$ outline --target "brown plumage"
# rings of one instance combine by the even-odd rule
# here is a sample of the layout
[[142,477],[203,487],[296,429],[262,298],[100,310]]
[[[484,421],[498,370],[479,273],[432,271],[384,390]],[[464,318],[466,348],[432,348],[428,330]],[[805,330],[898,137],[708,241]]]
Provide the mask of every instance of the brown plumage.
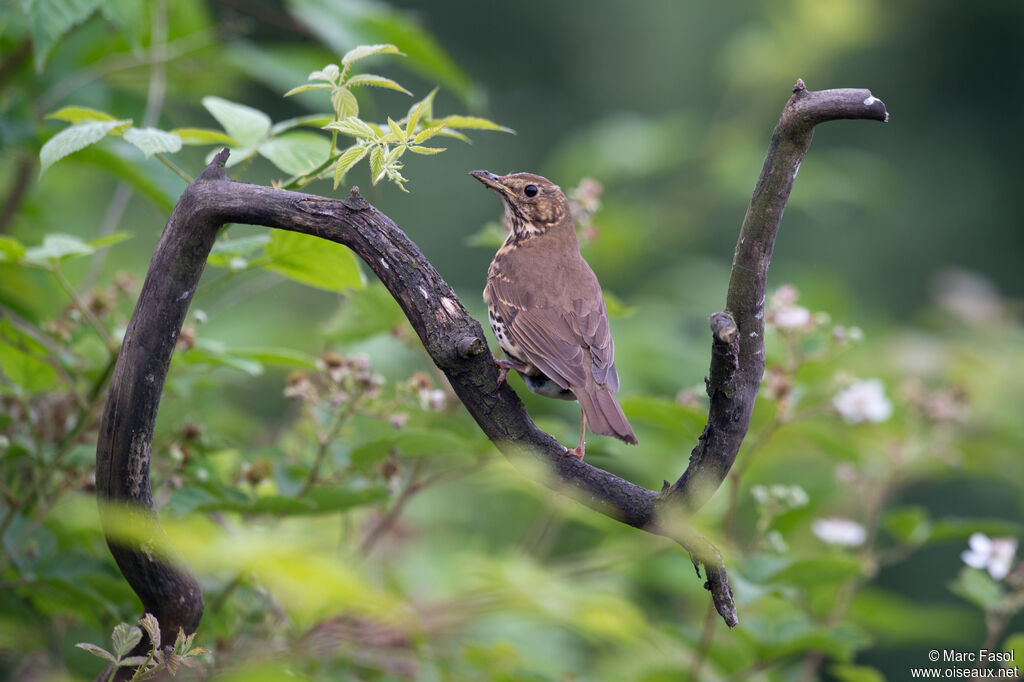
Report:
[[504,203],[509,234],[490,266],[484,295],[489,311],[489,322],[508,361],[500,361],[502,381],[509,368],[519,372],[530,390],[549,397],[579,400],[582,412],[579,446],[566,452],[583,458],[585,423],[596,434],[614,436],[634,445],[637,439],[614,395],[619,386],[607,313],[598,279],[581,255],[567,199],[558,186],[537,174],[519,173],[499,177],[487,171],[474,171],[469,173],[498,193]]

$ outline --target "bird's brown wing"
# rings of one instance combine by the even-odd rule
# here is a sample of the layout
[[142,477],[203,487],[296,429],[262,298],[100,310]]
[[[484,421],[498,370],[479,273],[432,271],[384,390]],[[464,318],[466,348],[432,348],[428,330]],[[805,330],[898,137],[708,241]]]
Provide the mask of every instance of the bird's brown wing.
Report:
[[588,374],[595,384],[608,386],[613,392],[618,390],[618,377],[613,363],[614,349],[603,299],[598,295],[591,298],[590,304],[583,298],[575,298],[570,309],[559,309],[551,305],[548,300],[537,300],[514,289],[510,280],[498,273],[489,279],[487,294],[492,304],[505,321],[507,331],[529,361],[562,388],[577,390],[589,385]]

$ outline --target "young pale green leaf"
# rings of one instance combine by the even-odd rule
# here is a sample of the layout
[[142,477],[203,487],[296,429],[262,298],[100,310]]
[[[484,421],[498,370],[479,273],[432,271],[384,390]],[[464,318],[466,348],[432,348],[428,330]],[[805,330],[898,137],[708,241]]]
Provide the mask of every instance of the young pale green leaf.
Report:
[[214,144],[235,147],[240,146],[238,141],[226,134],[222,132],[210,129],[196,128],[178,128],[168,132],[176,135],[182,140],[182,144],[192,146],[201,146]]
[[129,656],[131,657],[126,657],[120,660],[120,667],[125,667],[140,666],[150,661],[150,662],[152,668],[153,663],[148,656]]
[[142,640],[143,634],[142,630],[135,626],[128,623],[120,623],[114,627],[111,637],[114,655],[119,659],[125,656]]
[[46,236],[40,246],[28,248],[24,256],[24,261],[39,265],[54,265],[74,257],[92,255],[95,250],[84,241],[75,236],[58,233],[54,233]]
[[219,97],[209,96],[202,99],[202,104],[207,110],[220,124],[225,131],[243,147],[251,147],[260,142],[269,131],[271,126],[271,119],[263,112],[257,109],[229,101]]
[[26,250],[23,244],[13,237],[4,236],[0,236],[0,262],[18,262],[24,257]]
[[433,101],[439,89],[435,87],[431,92],[421,100],[411,106],[407,115],[408,121],[408,125],[407,129],[410,133],[415,130],[420,121],[429,121],[433,116]]
[[[393,167],[398,158],[400,158],[404,152],[406,148],[405,146],[398,146],[390,151],[385,158],[385,166],[389,167]],[[397,165],[396,170],[401,168],[403,166]]]
[[442,127],[441,131],[436,134],[443,137],[454,138],[466,143],[471,143],[471,140],[467,136],[456,130],[444,127]]
[[419,144],[433,137],[442,133],[445,127],[443,123],[441,123],[425,128],[418,133],[417,133],[413,139],[414,143]]
[[347,117],[347,118],[332,122],[325,126],[326,129],[335,130],[354,137],[369,139],[376,139],[380,137],[370,125],[360,119],[353,117]]
[[56,162],[67,156],[101,140],[109,134],[127,125],[131,125],[130,119],[107,121],[91,121],[75,124],[59,132],[44,144],[40,151],[40,175]]
[[406,142],[407,140],[406,132],[390,117],[387,118],[387,123],[391,131],[397,139],[397,141]]
[[181,138],[175,134],[149,127],[145,128],[133,128],[124,131],[125,140],[143,152],[146,158],[158,153],[174,153],[180,150],[183,143]]
[[280,230],[274,230],[265,252],[270,261],[263,267],[299,282],[319,288],[337,292],[362,288],[366,283],[357,263],[355,255],[346,247],[314,236]]
[[140,620],[140,625],[150,637],[150,643],[153,648],[157,649],[161,649],[161,635],[159,623],[156,617],[150,613],[145,613]]
[[295,87],[283,94],[283,96],[287,97],[304,92],[322,89],[330,89],[334,86],[330,84],[324,83],[318,83],[314,84],[306,84]]
[[417,145],[411,145],[407,147],[412,152],[423,155],[434,155],[446,151],[446,148],[429,147]]
[[114,655],[102,648],[94,644],[85,642],[81,643],[76,643],[75,647],[86,651],[111,663],[116,664],[117,660]]
[[326,162],[330,153],[330,141],[321,134],[305,131],[293,131],[267,141],[259,147],[259,154],[271,161],[277,168],[291,175],[299,175],[308,173]]
[[508,133],[515,134],[514,130],[480,117],[456,115],[451,115],[439,120],[449,129],[473,129],[499,131]]
[[371,151],[370,156],[370,160],[372,180],[372,184],[376,185],[383,176],[385,172],[385,156],[382,148],[376,145]]
[[367,154],[367,148],[360,145],[356,145],[351,147],[341,154],[338,159],[334,169],[334,189],[337,189],[346,173]]
[[80,106],[68,106],[60,109],[45,116],[45,119],[60,120],[75,124],[85,121],[112,121],[117,119],[109,114],[92,108]]
[[316,80],[325,81],[329,83],[336,83],[341,73],[339,66],[335,64],[328,64],[323,69],[311,72],[309,75],[307,80],[312,81]]
[[411,96],[412,93],[395,81],[385,77],[369,74],[358,74],[348,79],[346,83],[347,87],[360,86],[366,86],[379,87],[399,91]]
[[336,116],[339,120],[349,117],[356,117],[359,113],[359,107],[358,102],[353,94],[346,88],[342,87],[334,90],[332,94],[332,106]]
[[347,66],[359,60],[378,54],[393,54],[403,56],[405,55],[395,46],[390,44],[378,44],[376,45],[361,45],[347,52],[342,59],[342,65]]

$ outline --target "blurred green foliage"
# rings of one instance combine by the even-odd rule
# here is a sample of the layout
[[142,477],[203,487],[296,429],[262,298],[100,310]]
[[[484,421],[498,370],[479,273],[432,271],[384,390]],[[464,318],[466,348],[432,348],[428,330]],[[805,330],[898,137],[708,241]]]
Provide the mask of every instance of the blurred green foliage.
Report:
[[[519,134],[484,136],[428,159],[403,157],[411,195],[374,182],[386,166],[355,165],[344,177],[406,230],[475,312],[499,227],[497,205],[463,174],[474,168],[542,171],[571,193],[585,251],[608,292],[625,408],[642,445],[591,438],[588,460],[654,489],[680,473],[704,422],[708,315],[722,306],[734,239],[779,109],[798,75],[811,87],[868,86],[893,113],[889,126],[847,122],[822,127],[798,177],[773,264],[765,379],[748,438],[729,479],[693,521],[723,551],[735,590],[741,625],[728,632],[679,547],[605,518],[532,481],[545,474],[498,457],[428,360],[396,304],[345,249],[288,233],[232,225],[218,242],[182,334],[165,390],[153,452],[154,497],[172,542],[199,575],[207,601],[195,661],[213,679],[505,680],[902,679],[935,648],[1007,650],[1024,642],[1024,575],[1014,544],[1021,537],[1024,359],[1016,179],[1022,6],[1011,2],[900,4],[845,0],[737,4],[572,2],[384,4],[367,0],[259,2],[32,0],[0,13],[0,677],[89,680],[103,663],[74,646],[86,642],[119,654],[142,612],[107,551],[93,500],[95,429],[117,347],[159,232],[188,177],[201,171],[214,144],[234,147],[232,177],[333,196],[335,174],[308,174],[342,149],[317,128],[343,117],[321,92],[283,93],[359,45],[395,44],[406,58],[368,57],[367,67],[414,94],[364,87],[353,93],[361,120],[386,122],[373,134],[411,136],[416,102],[500,121]],[[576,427],[574,407],[530,395],[512,378],[539,425],[568,442]]]

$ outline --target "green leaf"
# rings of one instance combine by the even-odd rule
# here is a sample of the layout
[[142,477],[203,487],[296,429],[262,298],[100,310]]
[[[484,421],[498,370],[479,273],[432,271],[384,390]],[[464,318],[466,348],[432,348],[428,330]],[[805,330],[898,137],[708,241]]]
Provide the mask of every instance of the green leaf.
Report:
[[328,64],[321,70],[311,72],[307,79],[308,81],[318,80],[325,81],[329,83],[336,83],[341,73],[339,66],[335,64]]
[[453,129],[473,129],[499,131],[514,134],[516,132],[510,128],[497,124],[487,119],[478,117],[457,115],[451,115],[438,120],[437,122],[444,123],[445,127]]
[[920,507],[902,507],[887,511],[883,519],[882,525],[892,536],[902,543],[913,545],[919,545],[927,541],[932,531],[927,509]]
[[22,0],[22,9],[28,21],[37,73],[41,73],[50,52],[57,42],[76,25],[87,19],[100,4],[102,0]]
[[[433,112],[433,101],[439,89],[435,87],[428,95],[421,100],[410,107],[407,117],[408,121],[407,126],[407,133],[411,135],[416,129],[421,121],[427,121],[432,118]],[[422,139],[417,138],[416,141],[421,143]],[[443,128],[443,124],[437,127]]]
[[101,111],[87,107],[79,106],[68,106],[60,109],[45,116],[45,119],[60,120],[75,124],[85,121],[110,121],[117,120],[113,116]]
[[383,150],[379,145],[372,148],[370,155],[370,160],[372,180],[372,184],[376,185],[383,176],[385,171],[384,167],[385,161]]
[[327,83],[318,83],[314,84],[306,84],[295,87],[283,94],[283,97],[287,97],[304,92],[315,90],[328,89],[332,89],[333,86]]
[[379,137],[373,128],[360,119],[351,116],[340,120],[331,122],[325,126],[325,129],[334,130],[353,137],[373,140]]
[[608,317],[613,319],[618,318],[627,318],[633,315],[636,309],[632,306],[629,306],[614,294],[608,291],[604,291],[603,296],[607,311]]
[[54,265],[73,257],[92,255],[95,250],[77,236],[56,233],[45,236],[42,245],[26,249],[24,261],[40,265]]
[[282,230],[275,230],[265,251],[270,261],[265,268],[305,284],[330,291],[341,292],[351,289],[361,289],[366,283],[357,263],[356,256],[346,247],[314,236]]
[[350,77],[346,82],[347,87],[360,86],[368,86],[384,88],[399,91],[411,96],[412,93],[395,81],[385,77],[369,74],[361,74]]
[[195,510],[200,512],[227,511],[249,514],[267,514],[277,516],[289,516],[334,513],[380,501],[388,497],[388,490],[383,484],[355,489],[348,489],[335,486],[322,486],[312,487],[302,498],[277,495],[258,496],[242,500],[224,498],[211,500],[196,506]]
[[113,646],[113,653],[119,659],[127,655],[135,646],[141,642],[143,635],[142,630],[135,626],[127,623],[120,623],[114,627],[111,637]]
[[24,257],[26,249],[17,239],[7,236],[0,236],[0,262],[18,262]]
[[143,152],[146,158],[158,153],[174,153],[180,150],[183,144],[182,140],[178,135],[150,127],[144,128],[133,128],[124,131],[125,140]]
[[200,338],[192,348],[174,356],[189,364],[206,364],[222,366],[241,371],[251,376],[260,376],[263,372],[263,367],[261,363],[251,359],[237,356],[222,343],[211,339]]
[[110,121],[90,121],[73,125],[59,132],[47,141],[40,150],[40,175],[56,162],[69,155],[101,140],[114,130],[132,123],[130,119]]
[[418,144],[440,134],[444,131],[444,125],[442,122],[441,124],[433,125],[423,129],[414,137],[414,142]]
[[389,333],[398,326],[406,323],[406,318],[401,308],[387,289],[378,281],[359,291],[354,291],[349,294],[339,312],[327,325],[327,332],[335,339],[343,343],[363,340],[381,334]]
[[969,567],[963,567],[955,580],[949,584],[949,590],[986,611],[1000,604],[1004,599],[1006,595],[1004,587],[989,576],[985,571]]
[[75,647],[86,651],[111,663],[116,664],[117,660],[114,655],[99,646],[87,642],[85,643],[76,643]]
[[368,442],[352,450],[350,455],[353,468],[365,472],[374,464],[395,450],[405,456],[425,456],[446,453],[461,452],[465,450],[465,440],[444,430],[411,431],[408,428],[391,436]]
[[270,234],[258,234],[238,238],[217,240],[214,244],[207,262],[211,265],[219,267],[228,267],[232,260],[238,258],[250,258],[256,251],[261,251],[270,240]]
[[383,54],[392,54],[405,56],[396,46],[389,44],[377,44],[375,45],[360,45],[347,52],[342,59],[342,65],[347,66],[357,61],[374,55]]
[[288,348],[254,346],[256,347],[241,347],[233,348],[231,352],[235,357],[246,358],[265,365],[272,365],[288,367],[297,367],[309,369],[317,369],[316,358],[306,353]]
[[225,131],[243,147],[251,147],[260,142],[269,132],[271,125],[271,119],[263,112],[257,109],[223,99],[219,97],[207,96],[202,99],[202,103],[209,113],[215,118]]
[[195,146],[214,145],[225,145],[233,147],[240,146],[239,142],[230,136],[220,131],[210,129],[198,128],[177,128],[169,132],[178,136],[184,145]]
[[332,106],[336,115],[339,120],[351,117],[357,117],[359,113],[359,106],[356,97],[346,88],[338,88],[332,94]]
[[308,127],[322,129],[329,123],[334,120],[331,116],[324,114],[313,114],[289,119],[274,124],[271,129],[270,134],[275,136],[288,130],[299,127]]
[[299,175],[308,173],[318,167],[326,161],[330,153],[330,141],[322,135],[307,131],[294,131],[269,140],[260,146],[258,152],[273,163],[279,169],[291,175]]
[[95,250],[103,249],[133,238],[133,234],[126,232],[119,232],[103,236],[89,241],[86,245]]
[[407,148],[412,152],[423,155],[434,155],[446,151],[447,148],[443,148],[429,147],[416,145],[412,145]]
[[367,154],[367,148],[360,145],[354,145],[341,154],[338,159],[334,169],[334,189],[337,189],[343,178],[346,173]]
[[150,613],[146,613],[140,620],[140,625],[150,637],[150,643],[153,648],[157,649],[161,649],[161,633],[159,623],[156,617]]
[[466,238],[465,243],[467,246],[478,247],[483,247],[496,249],[502,246],[507,236],[501,224],[496,221],[488,221],[481,229]]
[[397,139],[397,141],[405,142],[407,138],[404,130],[389,116],[387,120],[387,123],[391,131]]

